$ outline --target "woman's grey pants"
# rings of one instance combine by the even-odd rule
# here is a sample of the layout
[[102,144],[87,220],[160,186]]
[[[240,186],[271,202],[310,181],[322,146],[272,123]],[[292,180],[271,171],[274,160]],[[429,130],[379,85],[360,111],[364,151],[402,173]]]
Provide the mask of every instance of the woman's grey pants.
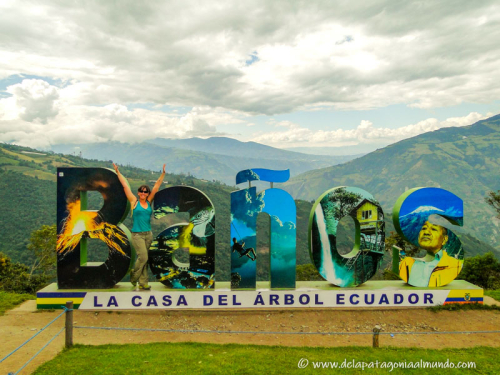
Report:
[[148,285],[148,273],[147,269],[148,261],[148,251],[153,239],[151,230],[148,232],[132,232],[132,243],[134,247],[137,254],[137,258],[133,269],[130,274],[130,281],[133,282],[139,281],[139,285]]

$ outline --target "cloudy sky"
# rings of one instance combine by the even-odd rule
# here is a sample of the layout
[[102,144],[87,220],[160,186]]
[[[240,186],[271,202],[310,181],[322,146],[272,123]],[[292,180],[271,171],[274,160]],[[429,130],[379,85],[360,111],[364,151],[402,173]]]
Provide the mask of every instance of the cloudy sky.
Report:
[[500,5],[498,1],[407,1],[260,1],[149,1],[144,4],[138,1],[20,1],[0,0],[0,140],[44,149],[53,144],[114,141],[137,142],[156,137],[228,136],[244,141],[255,141],[277,147],[350,147],[352,153],[362,152],[428,131],[449,126],[464,126],[500,112]]

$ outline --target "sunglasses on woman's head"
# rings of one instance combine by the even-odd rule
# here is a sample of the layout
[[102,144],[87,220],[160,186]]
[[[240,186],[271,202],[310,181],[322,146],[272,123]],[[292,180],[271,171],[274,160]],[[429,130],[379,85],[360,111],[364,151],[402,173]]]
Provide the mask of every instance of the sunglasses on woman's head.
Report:
[[140,190],[137,192],[142,193],[149,193],[149,191],[145,190]]

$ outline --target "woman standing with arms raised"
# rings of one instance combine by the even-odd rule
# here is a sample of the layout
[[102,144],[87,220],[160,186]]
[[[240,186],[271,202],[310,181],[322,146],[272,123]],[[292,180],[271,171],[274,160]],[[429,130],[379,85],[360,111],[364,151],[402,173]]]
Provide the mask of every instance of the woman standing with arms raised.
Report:
[[132,209],[133,224],[132,231],[132,242],[137,254],[137,259],[133,268],[130,274],[130,281],[134,287],[139,281],[139,289],[144,290],[150,290],[151,288],[148,284],[148,273],[147,269],[148,259],[148,251],[153,239],[150,220],[151,222],[152,209],[151,204],[163,181],[165,174],[165,165],[164,163],[162,173],[156,182],[152,190],[147,185],[143,185],[138,188],[138,199],[132,192],[127,182],[119,170],[117,165],[113,163],[113,166],[124,189],[124,191],[131,205]]

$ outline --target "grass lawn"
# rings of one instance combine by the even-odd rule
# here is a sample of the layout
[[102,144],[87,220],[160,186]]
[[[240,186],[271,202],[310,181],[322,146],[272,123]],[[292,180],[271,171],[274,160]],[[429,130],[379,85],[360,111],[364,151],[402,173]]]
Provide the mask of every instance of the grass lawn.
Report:
[[484,295],[491,297],[498,301],[500,301],[500,290],[484,290]]
[[[377,349],[360,347],[321,348],[301,347],[259,346],[253,345],[182,343],[140,344],[91,346],[77,345],[69,350],[64,351],[54,359],[44,364],[35,371],[34,375],[71,373],[72,375],[105,374],[264,374],[312,373],[379,374],[405,374],[409,373],[462,374],[467,373],[498,374],[500,370],[497,360],[500,355],[500,348],[480,347],[469,349],[445,349],[441,350],[409,348],[381,348]],[[386,368],[389,362],[418,362],[422,361],[452,363],[474,361],[477,369],[414,369],[382,368],[348,369],[314,368],[314,361],[338,362],[340,367],[344,361],[351,364],[354,359],[361,367],[361,362],[370,363],[379,360],[379,368],[384,361]],[[308,359],[308,366],[300,370],[297,365],[302,358]]]
[[21,303],[27,300],[32,300],[36,298],[35,296],[28,294],[19,294],[0,291],[0,316],[4,314],[6,311],[15,307]]

